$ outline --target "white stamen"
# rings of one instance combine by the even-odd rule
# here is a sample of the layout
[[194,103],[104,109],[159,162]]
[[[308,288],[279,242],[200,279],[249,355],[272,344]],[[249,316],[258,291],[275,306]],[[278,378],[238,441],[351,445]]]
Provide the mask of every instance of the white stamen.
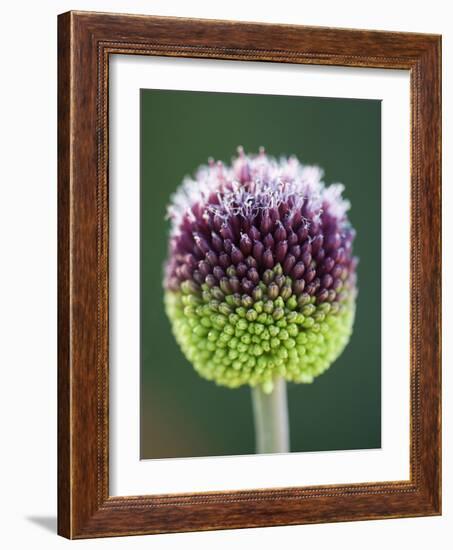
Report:
[[[261,149],[259,155],[247,156],[242,150],[238,150],[239,157],[233,160],[232,166],[210,160],[208,166],[201,166],[196,173],[195,178],[186,177],[177,191],[172,195],[167,214],[172,223],[172,234],[178,234],[183,220],[187,215],[191,221],[196,221],[192,209],[194,205],[199,204],[204,208],[203,217],[207,219],[208,213],[215,214],[225,221],[231,216],[240,215],[251,218],[263,211],[278,207],[283,203],[290,205],[290,214],[300,212],[305,203],[313,215],[313,220],[318,222],[324,207],[329,215],[341,220],[350,207],[350,202],[341,197],[345,187],[339,183],[326,186],[323,180],[323,170],[316,166],[304,166],[293,156],[289,158],[282,157],[278,160],[268,156]],[[245,183],[240,183],[240,177],[245,165],[251,180]],[[209,198],[213,193],[218,197],[218,204],[209,203]]]

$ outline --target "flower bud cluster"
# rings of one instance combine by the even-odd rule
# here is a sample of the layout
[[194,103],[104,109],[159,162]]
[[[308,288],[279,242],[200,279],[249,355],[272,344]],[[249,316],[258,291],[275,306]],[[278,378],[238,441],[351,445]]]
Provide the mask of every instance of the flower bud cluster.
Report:
[[166,309],[176,338],[184,354],[201,376],[227,387],[261,384],[266,391],[272,391],[274,378],[281,376],[290,381],[308,383],[327,369],[344,349],[352,332],[356,293],[356,259],[352,255],[352,245],[355,234],[346,216],[349,204],[341,198],[342,185],[324,187],[319,169],[301,166],[295,158],[276,161],[262,153],[248,158],[241,149],[231,167],[213,163],[200,169],[195,180],[186,180],[181,189],[173,198],[169,211],[172,227],[164,281]]

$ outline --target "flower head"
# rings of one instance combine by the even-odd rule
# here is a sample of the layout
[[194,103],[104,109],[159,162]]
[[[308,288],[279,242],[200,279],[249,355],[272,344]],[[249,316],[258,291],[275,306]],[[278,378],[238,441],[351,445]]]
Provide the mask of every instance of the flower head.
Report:
[[230,166],[212,161],[198,169],[194,179],[186,178],[171,200],[168,212],[171,223],[169,250],[164,279],[166,310],[177,341],[186,357],[202,377],[229,387],[260,384],[265,391],[272,391],[274,378],[281,376],[290,381],[308,383],[326,370],[341,353],[349,340],[354,320],[356,291],[356,260],[351,253],[355,233],[347,217],[349,202],[342,198],[343,184],[333,184],[327,187],[322,181],[323,173],[318,167],[301,165],[295,157],[275,159],[266,155],[263,149],[256,155],[246,155],[240,147]]

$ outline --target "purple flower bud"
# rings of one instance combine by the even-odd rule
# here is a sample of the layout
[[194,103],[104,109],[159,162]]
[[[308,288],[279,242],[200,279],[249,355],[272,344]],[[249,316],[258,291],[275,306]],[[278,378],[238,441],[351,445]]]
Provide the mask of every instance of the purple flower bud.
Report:
[[210,250],[210,248],[207,242],[203,237],[198,234],[194,234],[194,240],[198,247],[204,255],[205,254]]
[[345,259],[345,250],[343,247],[339,247],[341,248],[338,248],[331,253],[331,255],[337,263],[342,263]]
[[304,252],[306,253],[302,253],[301,259],[307,268],[309,266],[312,260],[312,256],[311,256],[310,252]]
[[270,233],[266,235],[263,240],[263,245],[264,243],[265,248],[273,249],[274,247],[274,239]]
[[329,274],[325,274],[322,278],[321,283],[324,288],[329,289],[333,282],[333,277]]
[[211,234],[211,242],[214,250],[218,252],[222,252],[223,250],[223,240],[218,234],[213,231]]
[[341,244],[341,238],[338,232],[336,232],[329,235],[328,236],[326,240],[326,247],[331,250],[331,249],[335,249],[339,247]]
[[[192,276],[193,280],[199,284],[203,284],[204,281],[205,283],[205,276],[198,270],[194,270]],[[186,277],[185,279],[187,279]]]
[[283,264],[283,269],[286,274],[289,274],[294,266],[296,262],[296,260],[294,256],[292,255],[288,255],[285,260]]
[[343,270],[342,266],[337,264],[338,265],[335,265],[331,271],[331,274],[335,279],[341,277]]
[[197,265],[197,262],[193,254],[186,254],[184,257],[184,263],[188,265],[190,269],[195,269]]
[[316,261],[318,265],[322,263],[324,259],[326,254],[325,255],[325,250],[326,249],[322,248],[317,252],[316,257]]
[[286,240],[282,240],[278,241],[276,246],[275,249],[275,260],[278,262],[282,262],[284,259],[287,253],[288,248],[288,244]]
[[312,268],[309,268],[306,272],[304,277],[307,283],[310,283],[316,276],[316,269]]
[[287,239],[289,246],[292,246],[300,242],[296,233],[291,229],[287,231]]
[[248,271],[247,275],[248,279],[255,284],[257,284],[258,283],[260,279],[258,271],[257,272],[256,268],[252,268]]
[[[206,277],[210,272],[211,274],[211,268],[210,264],[206,261],[205,260],[201,260],[198,264],[198,269],[203,276]],[[185,264],[183,267],[187,267]]]
[[240,248],[245,257],[247,256],[251,253],[253,244],[251,239],[247,233],[242,233],[240,239]]
[[298,242],[304,242],[307,238],[309,233],[308,228],[306,225],[302,225],[297,231],[297,234]]
[[243,259],[244,258],[242,253],[240,249],[238,248],[233,244],[232,247],[231,254],[231,258],[234,264],[236,264],[240,263]]
[[316,235],[312,241],[311,245],[312,251],[313,254],[317,254],[323,245],[324,239],[323,235]]
[[255,286],[249,279],[245,278],[243,278],[241,282],[242,291],[248,294],[251,294]]
[[221,226],[220,230],[220,234],[223,238],[224,239],[228,239],[232,240],[234,239],[234,235],[232,230],[229,224],[225,223]]
[[269,215],[269,211],[264,211],[262,215],[261,221],[260,228],[262,234],[267,234],[270,230],[272,225],[272,221]]
[[262,261],[263,267],[271,269],[274,265],[274,257],[272,252],[268,247],[263,254]]
[[301,254],[301,246],[299,245],[292,245],[290,249],[290,254],[292,254],[297,260]]
[[213,225],[216,231],[218,232],[222,226],[223,225],[223,221],[222,217],[217,214],[214,214],[213,218],[212,216]]
[[326,257],[322,265],[322,267],[323,271],[327,273],[330,272],[335,264],[335,262],[333,258],[331,257]]
[[237,276],[241,278],[245,276],[248,270],[248,269],[247,265],[243,262],[241,262],[236,266],[236,270]]
[[231,254],[232,249],[233,245],[233,241],[231,239],[227,238],[226,238],[223,243],[223,247],[226,254],[229,255]]
[[262,255],[264,251],[264,246],[262,242],[256,240],[255,242],[254,240],[253,251],[253,256],[259,264],[261,260]]
[[291,275],[296,279],[300,279],[304,273],[305,269],[305,266],[303,262],[297,262],[294,266]]
[[274,232],[274,236],[275,240],[279,241],[283,241],[287,238],[287,233],[283,225],[279,220],[276,225],[276,228]]
[[210,250],[206,253],[206,259],[211,266],[214,266],[218,264],[218,259],[217,255],[214,251]]
[[253,268],[253,267],[257,268],[258,267],[258,263],[254,257],[252,256],[248,256],[245,260],[245,262],[248,268]]
[[297,209],[292,211],[292,218],[291,223],[293,228],[298,228],[300,225],[302,221],[302,216],[301,211]]
[[227,268],[231,263],[230,256],[226,253],[221,253],[219,256],[219,263],[223,268]]
[[255,241],[260,239],[261,237],[260,231],[258,229],[255,225],[252,225],[249,230],[248,233],[249,236],[252,241]]
[[213,275],[217,278],[215,279],[219,280],[226,275],[223,269],[219,266],[215,266],[213,269]]

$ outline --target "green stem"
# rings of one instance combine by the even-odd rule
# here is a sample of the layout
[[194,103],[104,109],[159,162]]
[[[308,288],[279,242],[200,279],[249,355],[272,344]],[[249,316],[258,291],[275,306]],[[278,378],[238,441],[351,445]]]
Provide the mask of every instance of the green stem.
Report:
[[283,378],[279,378],[274,381],[274,387],[272,393],[265,393],[260,385],[252,388],[252,400],[254,416],[256,443],[256,453],[285,453],[289,452],[289,429],[287,399],[286,382]]

